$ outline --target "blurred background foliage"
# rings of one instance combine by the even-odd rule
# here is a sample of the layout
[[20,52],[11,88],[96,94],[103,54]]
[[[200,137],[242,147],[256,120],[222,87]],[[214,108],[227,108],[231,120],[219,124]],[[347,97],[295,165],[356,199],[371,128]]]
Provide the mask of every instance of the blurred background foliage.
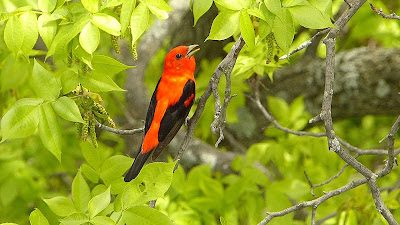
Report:
[[[199,165],[185,172],[181,166],[175,173],[171,186],[167,193],[157,201],[156,208],[168,215],[177,224],[233,224],[257,224],[266,216],[265,212],[282,210],[296,203],[313,199],[304,171],[308,174],[314,184],[322,182],[336,174],[345,163],[332,152],[328,152],[325,138],[304,137],[288,134],[270,127],[265,127],[264,133],[265,139],[250,145],[244,155],[237,156],[232,163],[233,174],[222,174],[218,171],[212,171],[209,165]],[[70,196],[72,181],[81,165],[86,163],[82,150],[90,147],[79,142],[76,137],[75,124],[59,119],[62,130],[62,153],[61,164],[42,144],[37,134],[23,139],[15,139],[0,144],[0,222],[11,222],[21,224],[29,224],[28,216],[35,208],[39,208],[51,224],[57,224],[59,217],[53,214],[43,200],[58,196]],[[227,126],[238,131],[241,135],[251,139],[255,129],[255,124],[264,119],[249,117],[244,93],[250,93],[251,89],[245,80],[255,73],[262,76],[266,74],[271,75],[274,70],[294,62],[302,57],[303,52],[299,52],[286,61],[265,65],[265,55],[259,53],[266,47],[267,42],[259,42],[254,49],[250,50],[245,46],[240,55],[232,75],[232,94],[239,94],[230,103],[227,115]],[[396,20],[385,20],[371,11],[368,4],[364,5],[351,20],[337,43],[337,51],[364,46],[395,48],[400,47],[400,23]],[[341,224],[345,225],[362,224],[387,224],[376,210],[367,186],[364,185],[333,198],[319,206],[317,213],[317,220],[334,213],[333,217],[327,220],[323,224]],[[361,118],[348,118],[334,123],[337,135],[355,146],[362,148],[385,148],[384,144],[378,143],[388,132],[397,115],[388,115],[376,116],[369,115]],[[268,108],[280,124],[294,130],[305,130],[319,133],[324,131],[322,126],[307,127],[308,120],[313,116],[305,110],[302,95],[289,104],[276,97],[268,96],[267,101]],[[0,118],[17,99],[31,96],[33,91],[27,78],[30,74],[19,74],[14,81],[9,78],[15,71],[5,68],[5,62],[10,55],[3,40],[0,39],[1,82],[2,86],[0,93]],[[400,220],[400,195],[398,170],[397,166],[392,173],[379,182],[383,199],[396,218]],[[99,151],[104,161],[115,155],[126,155],[125,139],[121,136],[98,130]],[[152,58],[146,71],[145,81],[150,95],[162,71],[163,60],[170,46],[170,41],[166,40],[163,45]],[[202,116],[196,127],[195,136],[213,146],[217,138],[210,132],[210,125],[214,116],[213,99],[209,100]],[[210,60],[205,58],[197,63],[200,68],[196,77],[197,85],[197,97],[203,93],[211,75],[222,58]],[[124,112],[120,105],[125,103],[125,92],[108,92],[101,94],[104,106],[113,118],[124,117]],[[353,169],[346,168],[342,175],[328,184],[313,190],[317,196],[322,196],[324,191],[332,190],[360,177]],[[310,224],[310,208],[284,217],[274,219],[270,224]],[[383,8],[384,13],[392,11],[400,15],[400,5],[399,1],[383,0],[372,1],[376,8]],[[367,156],[359,156],[359,160],[370,168],[376,170],[383,166],[385,157]],[[311,37],[314,32],[306,30],[298,33],[291,48],[292,50]],[[109,36],[103,34],[98,52],[108,55],[111,47]],[[121,87],[125,86],[125,73],[121,72],[111,78]],[[101,181],[91,180],[87,170],[85,177],[92,191]],[[6,11],[11,4],[11,0],[1,0],[0,11]],[[333,5],[333,14],[339,11],[343,1],[334,0]],[[253,164],[260,163],[272,172],[268,176]],[[325,53],[323,43],[318,46],[318,55],[323,57]],[[220,86],[220,95],[224,94],[225,81],[223,77]],[[15,7],[26,5],[24,1],[12,1]],[[230,151],[226,146],[222,146],[220,151]],[[33,66],[24,63],[17,68]],[[246,74],[239,71],[246,65]],[[250,65],[246,62],[250,59],[255,63]],[[232,42],[224,49],[229,50]],[[5,26],[0,26],[1,34]],[[60,69],[54,64],[55,71]],[[10,90],[7,85],[15,87]]]

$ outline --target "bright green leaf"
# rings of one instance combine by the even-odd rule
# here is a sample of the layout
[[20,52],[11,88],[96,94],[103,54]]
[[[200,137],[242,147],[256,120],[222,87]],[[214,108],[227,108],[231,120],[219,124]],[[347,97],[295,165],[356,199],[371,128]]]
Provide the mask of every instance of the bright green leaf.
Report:
[[67,69],[69,70],[64,71],[61,76],[62,94],[66,94],[72,91],[78,86],[79,82],[79,77],[77,73],[77,72],[72,69]]
[[22,45],[25,36],[23,32],[24,31],[19,19],[15,15],[11,17],[10,17],[5,26],[4,33],[4,41],[8,48],[16,54],[20,49]]
[[275,39],[278,45],[283,51],[286,55],[289,51],[289,49],[294,37],[294,33],[295,33],[293,20],[291,15],[285,8],[282,12],[282,16],[280,19],[277,15],[277,17],[275,17],[274,23],[272,29],[274,33]]
[[312,5],[301,5],[289,8],[288,9],[299,24],[304,27],[314,29],[320,29],[328,27],[333,27],[333,25],[331,22],[329,17],[324,17],[322,13],[316,8]]
[[33,134],[37,127],[39,122],[39,106],[43,101],[43,99],[37,99],[23,98],[16,102],[11,108],[3,117],[1,121],[2,142],[9,138],[23,138]]
[[97,216],[93,218],[89,221],[93,224],[96,225],[115,225],[115,223],[110,217],[102,216]]
[[29,220],[31,225],[49,225],[49,223],[45,216],[42,214],[40,210],[36,208],[31,214],[30,213]]
[[56,196],[56,197],[49,199],[43,199],[44,202],[48,205],[52,212],[59,216],[64,217],[68,216],[76,212],[78,212],[77,211],[71,199],[67,197],[61,196]]
[[154,199],[161,198],[171,185],[173,174],[173,170],[175,166],[176,162],[172,162],[170,163],[152,163],[144,166],[138,177],[131,181],[126,187],[123,193],[122,197],[123,209],[129,208],[136,205],[140,205]]
[[90,22],[88,22],[88,23],[82,30],[79,37],[79,42],[83,49],[90,54],[92,54],[97,48],[99,44],[100,40],[100,32],[98,28]]
[[87,179],[93,183],[98,183],[99,178],[99,174],[91,167],[86,164],[82,164],[81,169],[82,173]]
[[248,13],[244,10],[243,9],[240,13],[240,28],[242,36],[245,41],[245,42],[250,49],[253,49],[255,42],[255,34],[252,22]]
[[60,219],[61,225],[77,225],[84,224],[89,222],[89,219],[87,215],[83,213],[74,213],[62,219]]
[[206,13],[211,7],[213,2],[213,0],[194,0],[193,5],[194,24],[195,25],[200,17]]
[[[306,1],[308,0],[283,0],[282,3],[282,5],[286,8],[287,8],[300,5],[308,5],[310,4]],[[323,2],[322,0],[321,2]]]
[[52,12],[54,9],[57,3],[57,0],[38,0],[38,4],[39,8],[42,12]]
[[241,0],[214,0],[215,4],[221,5],[223,7],[227,9],[234,10],[241,10],[243,7],[240,1]]
[[94,70],[89,73],[89,74],[84,76],[80,76],[80,83],[91,91],[96,92],[120,91],[125,91],[119,87],[109,76],[95,71]]
[[107,189],[107,190],[100,194],[93,197],[89,202],[88,207],[90,218],[92,218],[94,217],[103,210],[110,204],[111,199],[110,194],[110,190],[111,186],[110,185]]
[[53,110],[50,105],[51,104],[43,104],[40,111],[39,132],[40,137],[44,146],[61,162],[61,131],[55,114]]
[[84,122],[81,116],[79,109],[74,100],[71,99],[65,96],[63,96],[53,103],[53,108],[58,115],[64,119],[69,121],[82,123]]
[[47,70],[36,60],[35,59],[32,75],[32,82],[34,90],[38,96],[46,100],[52,100],[56,99],[59,95],[60,89],[61,88],[55,77],[52,72],[51,72]]
[[35,45],[38,38],[38,23],[37,19],[36,14],[31,11],[27,11],[20,15],[19,19],[23,29],[24,37],[23,44],[22,42],[21,48],[25,56],[28,56],[30,51],[31,51],[34,46]]
[[46,56],[46,59],[52,55],[55,54],[55,59],[61,58],[66,55],[65,48],[72,39],[81,32],[84,26],[88,23],[90,19],[90,15],[84,15],[76,22],[72,25],[64,26],[59,30],[54,38]]
[[134,67],[132,66],[128,66],[110,57],[103,55],[94,55],[92,60],[93,68],[96,72],[111,76],[112,75],[116,74],[122,71]]
[[88,162],[90,166],[91,166],[96,170],[98,170],[100,166],[103,162],[98,148],[96,148],[91,144],[87,142],[81,142],[80,147],[81,145],[81,149],[84,159],[85,157],[86,162]]
[[38,31],[44,42],[48,49],[49,48],[50,48],[52,42],[57,31],[57,22],[55,21],[50,21],[51,16],[48,14],[43,14],[39,16],[38,21]]
[[29,75],[32,70],[32,68],[26,60],[22,60],[18,58],[13,54],[9,54],[5,60],[4,59],[0,73],[0,75],[1,91],[5,91],[11,89],[19,87],[26,79]]
[[144,32],[147,28],[149,23],[149,11],[147,7],[142,3],[139,3],[139,4],[135,9],[132,14],[130,20],[131,31],[132,37],[132,44],[135,43]]
[[236,30],[237,30],[239,23],[240,12],[224,11],[226,12],[220,12],[214,20],[211,28],[210,33],[207,39],[218,40],[223,40],[228,38],[233,35]]
[[115,36],[120,36],[121,29],[121,25],[118,20],[111,16],[107,14],[101,13],[98,13],[94,14],[91,21],[95,25],[99,28],[108,33]]
[[108,182],[118,178],[122,176],[129,168],[133,162],[132,158],[121,155],[114,155],[106,160],[101,166],[100,171],[100,177],[103,181]]
[[76,208],[81,212],[85,213],[88,209],[88,203],[90,199],[90,190],[88,185],[83,177],[80,170],[79,169],[72,183],[72,197]]
[[265,5],[269,11],[276,15],[276,16],[281,17],[282,13],[282,8],[281,1],[279,0],[264,0]]
[[148,6],[152,6],[161,10],[166,11],[172,11],[173,9],[163,0],[141,0]]
[[123,219],[126,223],[128,225],[157,225],[161,224],[166,225],[173,225],[172,221],[164,214],[161,212],[155,209],[145,206],[135,206],[125,211],[123,211]]
[[83,6],[89,11],[93,13],[95,13],[99,11],[99,0],[81,0]]
[[167,11],[162,10],[156,7],[151,5],[147,5],[148,9],[155,15],[156,15],[159,20],[163,20],[168,18],[168,14]]
[[269,24],[266,22],[262,20],[260,20],[259,23],[258,35],[259,35],[261,39],[264,39],[272,30]]
[[122,4],[120,17],[121,29],[121,34],[123,35],[125,32],[129,24],[132,13],[136,5],[136,0],[124,0],[123,4]]
[[256,8],[251,8],[247,10],[247,13],[254,16],[259,18],[260,19],[266,21],[264,22],[268,22],[268,21],[266,17],[262,11],[260,9]]

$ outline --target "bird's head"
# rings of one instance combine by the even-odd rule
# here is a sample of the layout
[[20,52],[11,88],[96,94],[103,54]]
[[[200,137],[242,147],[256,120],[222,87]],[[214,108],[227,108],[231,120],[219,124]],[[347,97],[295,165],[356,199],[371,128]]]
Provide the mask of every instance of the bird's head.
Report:
[[171,50],[167,55],[165,59],[164,68],[164,73],[167,72],[176,73],[174,72],[181,73],[188,73],[192,75],[194,73],[196,62],[195,64],[195,59],[193,55],[196,52],[200,49],[198,45],[191,45],[189,46],[179,46]]

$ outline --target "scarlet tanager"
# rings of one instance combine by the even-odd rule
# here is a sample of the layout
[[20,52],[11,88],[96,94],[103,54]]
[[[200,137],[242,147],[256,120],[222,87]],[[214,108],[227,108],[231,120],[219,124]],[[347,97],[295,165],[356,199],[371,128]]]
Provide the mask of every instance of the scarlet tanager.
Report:
[[184,122],[193,104],[195,96],[195,84],[194,74],[196,62],[193,54],[199,50],[199,45],[191,45],[189,46],[179,46],[171,50],[166,56],[164,64],[164,70],[152,96],[147,113],[144,132],[144,138],[133,164],[125,176],[124,181],[128,182],[137,177],[137,176],[151,153],[153,160],[157,158],[165,147],[167,146],[177,133]]

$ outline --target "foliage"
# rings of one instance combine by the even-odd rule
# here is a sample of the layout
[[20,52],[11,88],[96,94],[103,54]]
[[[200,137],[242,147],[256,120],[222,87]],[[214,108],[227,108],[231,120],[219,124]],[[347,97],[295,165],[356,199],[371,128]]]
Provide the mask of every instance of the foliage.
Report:
[[[12,1],[0,1],[0,29],[2,36],[0,40],[0,106],[1,128],[0,161],[0,222],[38,225],[59,224],[172,224],[171,219],[177,224],[256,224],[265,217],[265,212],[285,209],[293,203],[312,199],[303,170],[307,172],[313,182],[319,183],[334,175],[344,164],[336,157],[326,157],[326,142],[324,138],[300,137],[269,128],[264,130],[266,140],[253,144],[244,155],[236,158],[232,164],[233,173],[228,175],[212,172],[208,165],[198,166],[186,172],[180,167],[172,174],[175,163],[153,163],[145,166],[139,176],[130,183],[124,183],[122,176],[132,163],[132,159],[124,155],[125,143],[121,136],[95,131],[95,121],[114,126],[113,118],[123,114],[118,102],[124,102],[124,70],[132,68],[108,56],[110,46],[119,54],[119,41],[124,38],[130,47],[133,58],[137,58],[136,46],[154,18],[165,20],[172,9],[164,0],[111,0],[107,1],[89,0],[74,1],[64,0]],[[251,136],[256,121],[246,118],[245,97],[241,94],[249,90],[246,80],[254,75],[260,76],[269,75],[270,79],[274,70],[289,62],[277,59],[310,37],[310,32],[305,32],[294,38],[300,27],[315,29],[333,27],[331,20],[334,12],[338,11],[338,1],[242,0],[194,0],[192,6],[195,25],[214,3],[220,10],[211,26],[208,40],[236,39],[241,35],[246,43],[232,72],[232,93],[240,95],[233,99],[228,109],[228,126],[242,128],[241,134]],[[381,216],[377,213],[367,187],[363,186],[338,196],[318,207],[318,219],[336,210],[338,215],[325,224],[383,224]],[[398,46],[399,24],[394,21],[377,21],[378,17],[371,17],[365,5],[350,23],[352,33],[342,46],[347,49],[372,40],[382,46]],[[359,147],[376,147],[379,140],[386,134],[394,118],[368,116],[363,118],[342,121],[335,124],[336,132]],[[289,104],[278,98],[266,97],[269,109],[281,124],[294,130],[303,130],[311,116],[305,110],[302,96]],[[200,73],[197,78],[197,96],[203,94],[210,76],[222,59],[200,61]],[[214,115],[213,110],[206,110],[196,128],[196,135],[212,145],[216,139],[209,128]],[[148,86],[154,86],[161,71],[163,58],[168,47],[164,47],[154,56],[146,76]],[[315,190],[317,196],[357,178],[354,171],[345,170],[344,174],[331,183]],[[400,217],[399,191],[382,191],[383,199],[396,217]],[[272,224],[309,224],[310,212],[305,212],[303,221],[290,216],[275,219]],[[386,187],[392,186],[398,177],[392,174],[379,185]],[[362,155],[361,162],[382,165],[381,161]],[[147,208],[148,201],[158,199],[156,209]],[[225,79],[219,86],[220,96],[224,95]],[[271,173],[265,173],[255,165],[264,166]],[[45,47],[39,49],[39,35]],[[233,43],[229,43],[224,49],[228,52]],[[211,109],[213,102],[208,101],[207,109]],[[378,2],[377,7],[384,7],[383,2]],[[318,126],[311,131],[323,131]],[[359,136],[368,137],[368,140],[360,140]]]

